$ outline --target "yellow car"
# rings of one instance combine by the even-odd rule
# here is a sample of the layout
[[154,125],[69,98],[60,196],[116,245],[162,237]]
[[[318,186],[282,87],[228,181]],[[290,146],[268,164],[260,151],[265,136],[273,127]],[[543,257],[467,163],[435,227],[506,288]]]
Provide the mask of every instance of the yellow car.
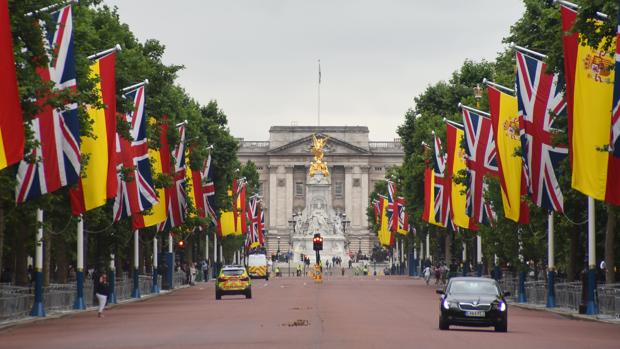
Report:
[[249,276],[244,266],[232,265],[228,266],[224,266],[220,272],[216,281],[215,296],[217,300],[221,299],[222,295],[244,295],[248,299],[252,298],[251,281]]

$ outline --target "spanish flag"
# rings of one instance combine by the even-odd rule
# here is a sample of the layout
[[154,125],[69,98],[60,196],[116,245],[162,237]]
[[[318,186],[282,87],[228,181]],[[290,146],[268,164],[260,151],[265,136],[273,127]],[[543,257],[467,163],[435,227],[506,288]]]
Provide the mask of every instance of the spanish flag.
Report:
[[81,137],[80,153],[90,157],[83,176],[78,182],[77,186],[70,190],[72,213],[76,215],[105,204],[107,200],[116,196],[117,188],[116,159],[116,93],[115,68],[116,54],[113,52],[95,61],[90,68],[90,77],[99,79],[96,86],[99,97],[105,105],[104,109],[89,107],[88,114],[92,124],[92,132],[95,137]]
[[[241,215],[236,214],[232,211],[220,211],[220,215],[218,221],[217,231],[219,236],[238,235],[242,235],[246,230],[242,225]],[[237,210],[241,209],[241,205],[240,194],[235,201],[236,208]],[[229,190],[228,195],[232,197],[233,196],[233,192]]]
[[[148,212],[148,214],[144,213],[139,213],[132,215],[132,225],[133,229],[138,229],[152,226],[160,223],[166,220],[166,211],[165,188],[156,189],[158,198],[158,202],[153,205]],[[163,174],[162,158],[159,150],[149,149],[148,151],[150,160],[151,159],[153,177]],[[167,149],[167,143],[166,132],[160,132],[160,145],[165,144]],[[156,125],[156,119],[151,117],[149,120],[149,125]]]
[[0,117],[0,170],[21,160],[24,156],[24,145],[25,141],[23,119],[19,96],[18,85],[16,75],[11,32],[7,0],[0,0],[0,76],[3,76],[0,80]]
[[464,138],[463,126],[453,122],[447,121],[446,127],[447,153],[446,174],[450,176],[451,190],[450,194],[452,218],[452,222],[459,227],[472,230],[479,230],[474,220],[470,219],[466,212],[466,187],[462,184],[458,184],[452,179],[459,174],[457,173],[466,168],[465,159],[465,150],[462,145],[462,141]]
[[491,86],[488,86],[488,95],[490,112],[493,125],[493,131],[495,136],[499,174],[504,212],[505,217],[519,223],[529,223],[529,210],[526,202],[521,200],[521,196],[527,194],[522,160],[521,156],[515,154],[515,149],[521,149],[519,125],[518,107],[516,97],[506,94]]
[[569,151],[572,169],[572,187],[586,195],[598,200],[605,201],[620,206],[620,186],[617,179],[620,174],[620,158],[615,158],[611,153],[607,152],[607,146],[610,142],[611,122],[611,114],[613,103],[614,70],[610,69],[614,63],[614,57],[597,48],[579,45],[579,33],[572,33],[571,30],[577,16],[576,10],[561,5],[564,54],[564,58],[566,85],[566,97],[568,106],[569,126]]
[[384,197],[380,197],[381,221],[380,228],[378,234],[378,238],[381,245],[388,247],[392,245],[393,238],[392,233],[388,226],[388,219],[387,214],[388,200]]
[[[198,216],[202,218],[206,217],[204,208],[203,193],[203,185],[202,180],[201,171],[192,169],[190,163],[191,148],[189,148],[186,157],[187,179],[190,184],[188,188],[188,201],[191,202],[194,209],[198,212]],[[193,213],[192,216],[196,216]]]

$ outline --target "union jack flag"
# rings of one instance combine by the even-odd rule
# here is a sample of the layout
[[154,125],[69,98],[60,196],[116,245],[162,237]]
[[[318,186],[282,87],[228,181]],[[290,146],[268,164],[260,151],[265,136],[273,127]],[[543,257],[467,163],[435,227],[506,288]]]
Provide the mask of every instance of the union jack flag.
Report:
[[388,196],[387,194],[388,206],[386,212],[388,220],[388,229],[393,232],[396,232],[398,228],[398,216],[397,218],[398,213],[396,193],[396,187],[394,182],[387,180],[388,188]]
[[[187,209],[187,200],[185,186],[186,179],[185,142],[185,122],[177,126],[179,137],[179,143],[175,146],[173,154],[174,158],[173,186],[165,188],[166,195],[167,219],[158,225],[158,232],[166,231],[182,224],[185,220]],[[167,168],[163,171],[169,171]]]
[[213,180],[211,161],[212,159],[210,152],[207,159],[205,162],[201,176],[206,183],[203,188],[203,200],[206,213],[207,217],[210,218],[214,226],[217,226],[217,216],[215,208],[215,188]]
[[[141,86],[136,89],[125,94],[125,98],[134,101],[134,107],[132,111],[124,115],[124,120],[130,124],[130,133],[132,140],[130,141],[117,134],[116,150],[118,163],[116,167],[118,180],[117,193],[113,207],[113,218],[114,222],[150,208],[158,201],[157,195],[153,187],[151,170],[149,160],[146,132],[145,101],[145,87]],[[125,178],[120,175],[125,168]]]
[[552,145],[552,138],[554,131],[552,127],[555,117],[563,114],[566,109],[566,101],[562,92],[562,86],[557,75],[546,74],[546,64],[539,60],[517,51],[517,92],[520,123],[520,135],[526,185],[532,201],[541,207],[563,213],[563,195],[556,174],[559,163],[568,155],[568,148],[560,147]]
[[397,199],[398,217],[398,229],[400,233],[405,234],[409,231],[409,227],[408,216],[406,212],[406,208],[405,201],[404,197],[399,196]]
[[253,248],[258,247],[262,245],[262,241],[261,237],[262,233],[262,228],[260,202],[258,197],[256,195],[250,199],[249,205],[249,209],[247,212],[247,218],[250,222],[250,231],[246,238],[246,250]]
[[615,64],[615,70],[613,102],[612,120],[611,127],[611,134],[610,147],[615,157],[620,157],[620,72],[620,8],[618,19],[619,23],[617,26]]
[[[80,154],[79,123],[77,117],[77,104],[73,103],[65,105],[64,109],[55,109],[46,103],[46,95],[36,102],[43,109],[30,123],[30,127],[34,134],[34,138],[37,145],[26,158],[31,158],[33,162],[22,160],[19,165],[17,175],[16,202],[21,203],[44,194],[52,192],[64,186],[76,183],[79,178],[81,158]],[[46,28],[43,39],[45,47],[52,53],[48,57],[48,67],[37,67],[37,73],[43,81],[53,82],[55,91],[65,90],[76,91],[76,77],[72,29],[72,13],[71,6],[67,6],[51,14],[51,25],[41,27]]]
[[497,153],[494,138],[491,119],[487,118],[467,109],[462,109],[464,124],[464,128],[467,171],[467,180],[466,211],[468,216],[473,218],[477,222],[489,225],[494,221],[495,216],[489,202],[484,198],[484,194],[487,190],[487,186],[484,182],[484,177],[487,173],[497,177],[498,172],[497,161]]
[[433,209],[435,218],[435,221],[447,228],[451,224],[450,215],[451,207],[449,194],[449,190],[445,190],[446,186],[451,186],[449,179],[445,176],[446,162],[447,154],[443,154],[442,146],[440,138],[436,135],[434,135],[434,171],[435,173],[433,193],[434,197],[434,205]]

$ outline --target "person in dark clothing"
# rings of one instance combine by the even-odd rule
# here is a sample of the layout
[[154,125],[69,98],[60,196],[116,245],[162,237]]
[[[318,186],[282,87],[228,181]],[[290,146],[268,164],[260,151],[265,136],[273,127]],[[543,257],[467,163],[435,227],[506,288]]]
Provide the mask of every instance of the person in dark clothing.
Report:
[[102,313],[105,307],[109,293],[109,286],[107,276],[104,274],[100,276],[98,284],[96,286],[96,296],[98,300],[98,317],[103,317]]

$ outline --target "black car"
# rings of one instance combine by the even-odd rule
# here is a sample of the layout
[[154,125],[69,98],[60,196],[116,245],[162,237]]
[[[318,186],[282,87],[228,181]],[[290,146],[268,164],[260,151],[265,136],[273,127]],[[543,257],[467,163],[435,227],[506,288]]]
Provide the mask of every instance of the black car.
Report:
[[494,279],[475,277],[452,277],[444,290],[437,290],[437,294],[441,294],[439,325],[440,330],[448,330],[450,325],[485,327],[489,326],[493,326],[497,332],[507,332],[508,308],[505,298],[511,294],[508,292],[502,292],[500,285]]

